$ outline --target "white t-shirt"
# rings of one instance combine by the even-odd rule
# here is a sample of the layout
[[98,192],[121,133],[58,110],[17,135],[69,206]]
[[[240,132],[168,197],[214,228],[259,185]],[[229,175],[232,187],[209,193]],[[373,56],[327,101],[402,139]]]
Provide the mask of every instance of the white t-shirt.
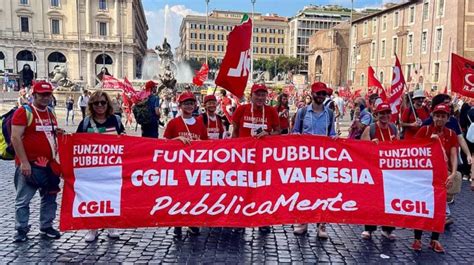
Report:
[[79,98],[78,102],[78,106],[81,107],[87,107],[89,99],[89,96],[85,95],[87,96],[81,95]]

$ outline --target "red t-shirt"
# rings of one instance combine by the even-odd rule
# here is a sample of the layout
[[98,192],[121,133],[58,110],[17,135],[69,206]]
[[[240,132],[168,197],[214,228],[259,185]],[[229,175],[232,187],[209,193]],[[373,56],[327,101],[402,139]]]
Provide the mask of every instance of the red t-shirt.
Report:
[[[439,132],[438,133],[434,125],[427,125],[429,126],[424,126],[419,129],[415,137],[416,138],[431,138],[432,133],[433,134],[437,134],[438,135],[448,159],[450,159],[450,151],[452,147],[458,148],[459,145],[458,140],[456,133],[452,130],[445,127]],[[448,167],[450,167],[450,163],[449,162]]]
[[[47,133],[54,137],[52,130],[51,121],[53,122],[55,130],[57,127],[57,121],[53,114],[48,111],[47,109],[43,110],[36,109],[37,112],[31,104],[30,106],[33,119],[32,123],[28,126],[28,122],[26,110],[23,106],[15,111],[12,120],[12,125],[20,126],[24,126],[26,127],[24,132],[22,141],[28,161],[35,161],[42,157],[50,161],[52,160],[53,156],[51,146],[45,133]],[[15,159],[17,164],[20,164],[20,160],[17,156]]]
[[[282,129],[288,129],[289,127],[289,110],[283,106],[276,106],[275,109],[276,110],[279,117],[280,127]],[[284,115],[280,115],[280,112],[284,112],[282,111],[287,110]]]
[[[402,114],[401,121],[405,123],[412,123],[416,121],[415,118],[414,114],[411,108],[406,108],[403,112]],[[404,139],[411,139],[415,138],[415,136],[420,127],[414,127],[408,126],[410,127],[404,127]],[[419,109],[415,109],[418,118],[422,120],[423,121],[429,118],[430,116],[429,110],[424,107],[423,107]]]
[[252,104],[246,104],[238,107],[233,116],[233,122],[237,124],[239,133],[238,137],[247,137],[252,136],[252,129],[256,130],[260,127],[270,133],[271,132],[276,130],[279,126],[279,118],[275,108],[265,105],[263,109],[261,110],[254,109],[253,120],[252,119],[252,112],[251,110]]
[[207,118],[205,122],[204,115],[200,115],[197,119],[199,121],[203,123],[207,130],[208,135],[208,139],[222,139],[222,136],[224,132],[224,129],[221,121],[217,116],[214,121],[206,115]]
[[394,140],[396,136],[390,126],[384,129],[379,126],[378,123],[375,123],[375,131],[374,140],[375,138],[377,139],[381,142],[386,142]]
[[171,120],[167,125],[164,134],[164,138],[171,139],[175,138],[179,136],[183,136],[191,140],[208,140],[208,137],[205,125],[203,123],[201,119],[196,119],[196,122],[192,125],[186,125],[182,117],[178,117]]

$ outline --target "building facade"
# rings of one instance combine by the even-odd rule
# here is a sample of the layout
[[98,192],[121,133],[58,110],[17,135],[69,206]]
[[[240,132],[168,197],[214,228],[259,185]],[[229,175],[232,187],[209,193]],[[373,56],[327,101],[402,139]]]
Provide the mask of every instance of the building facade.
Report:
[[308,74],[309,84],[318,81],[324,82],[333,87],[344,86],[347,81],[347,74],[348,56],[350,44],[349,34],[350,26],[349,21],[338,25],[330,29],[322,30],[319,31],[312,36],[309,41]]
[[412,0],[396,5],[387,6],[384,10],[353,21],[351,33],[351,42],[348,75],[353,87],[360,88],[367,88],[367,78],[368,66],[372,66],[384,87],[390,87],[393,67],[396,53],[401,63],[404,75],[410,89],[420,88],[434,92],[449,86],[450,72],[450,59],[451,53],[456,53],[469,58],[474,58],[474,0],[449,0],[449,6],[447,0]]
[[57,65],[67,67],[69,78],[76,81],[81,80],[91,87],[96,83],[96,76],[102,67],[107,67],[110,74],[120,78],[124,77],[133,78],[141,75],[141,64],[146,52],[148,27],[145,16],[143,7],[140,0],[2,0],[0,7],[0,72],[19,73],[25,64],[29,64],[39,78],[49,78]]
[[342,22],[350,20],[351,14],[350,9],[345,9],[338,6],[326,6],[322,7],[314,6],[309,6],[300,11],[299,11],[297,15],[290,19],[289,24],[289,51],[288,55],[299,59],[303,65],[299,72],[303,74],[308,74],[308,62],[310,51],[309,42],[312,35],[320,30],[329,29],[337,25]]
[[[253,45],[253,53],[254,59],[278,57],[287,53],[287,37],[288,27],[287,18],[274,15],[267,16],[257,13],[254,14]],[[206,16],[187,15],[183,20],[180,29],[180,44],[177,50],[177,54],[178,60],[186,60],[195,59],[199,61],[205,60],[206,56]],[[223,11],[213,11],[208,18],[207,42],[208,58],[214,57],[219,63],[223,58],[226,52],[227,40],[228,34],[232,31],[233,27],[240,24],[241,20],[245,13],[241,12]]]

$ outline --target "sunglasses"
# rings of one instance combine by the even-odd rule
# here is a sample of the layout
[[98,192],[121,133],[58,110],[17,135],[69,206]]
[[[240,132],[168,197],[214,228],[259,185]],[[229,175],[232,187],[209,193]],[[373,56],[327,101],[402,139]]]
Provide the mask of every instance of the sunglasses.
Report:
[[51,93],[45,92],[47,93],[35,93],[42,97],[49,97],[53,94]]
[[325,92],[317,92],[316,95],[321,96],[327,96],[327,93]]
[[193,101],[186,101],[182,103],[180,103],[184,106],[191,106],[195,104],[195,102]]
[[95,106],[99,106],[100,105],[104,106],[107,105],[107,101],[98,101],[91,103]]

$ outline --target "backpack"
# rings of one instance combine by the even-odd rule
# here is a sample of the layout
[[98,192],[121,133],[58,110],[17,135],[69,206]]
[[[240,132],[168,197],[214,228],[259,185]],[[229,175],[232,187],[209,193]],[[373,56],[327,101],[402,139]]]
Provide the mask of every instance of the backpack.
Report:
[[[15,156],[15,152],[13,146],[11,142],[11,135],[12,119],[14,114],[18,107],[15,107],[0,117],[0,159],[5,160],[13,160]],[[27,126],[30,126],[33,122],[33,114],[32,110],[30,106],[25,104],[21,106],[26,110],[27,120]],[[54,112],[48,106],[48,109],[54,116]]]
[[[87,116],[84,118],[82,130],[83,132],[87,132],[87,129],[89,125],[91,122],[91,117],[89,116]],[[118,115],[114,115],[117,121],[115,128],[116,127],[117,134],[120,130],[121,119]],[[95,130],[96,130],[95,126],[95,122],[92,126],[94,129]]]
[[135,104],[132,108],[133,113],[137,123],[143,126],[148,125],[152,123],[153,114],[151,112],[149,107],[150,97],[147,97],[146,99],[142,101]]
[[[299,113],[299,119],[300,123],[298,126],[298,131],[301,135],[303,132],[303,128],[304,118],[306,114],[307,110],[307,106],[304,106]],[[332,128],[334,116],[333,110],[327,109],[329,114],[329,121],[330,121],[328,125],[328,134],[329,134]]]
[[[370,123],[370,130],[369,128],[370,138],[371,140],[375,138],[376,130],[376,123],[372,123],[371,125]],[[389,123],[389,128],[392,133],[395,137],[398,135],[397,127],[393,123]]]

